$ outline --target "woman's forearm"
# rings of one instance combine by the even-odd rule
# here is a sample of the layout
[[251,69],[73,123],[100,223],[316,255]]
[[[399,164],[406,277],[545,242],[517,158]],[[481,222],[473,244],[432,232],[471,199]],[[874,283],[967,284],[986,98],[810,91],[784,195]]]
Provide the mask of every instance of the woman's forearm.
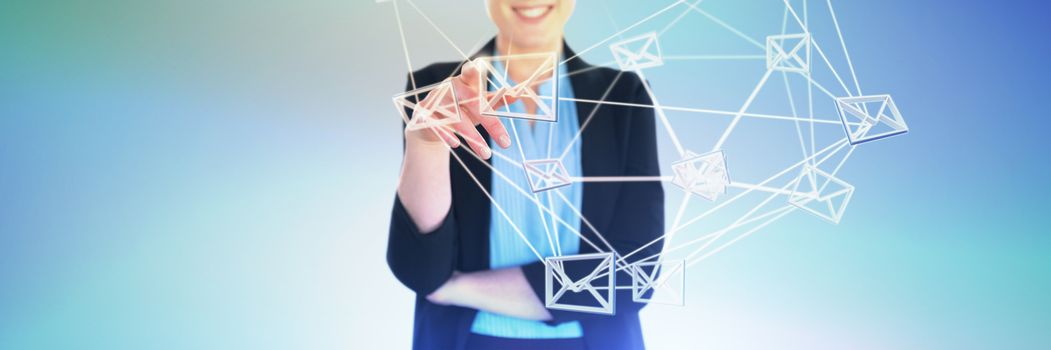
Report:
[[441,304],[462,306],[515,317],[532,320],[547,320],[552,318],[550,314],[533,291],[520,267],[456,274],[440,288],[427,297],[430,301]]
[[420,232],[428,233],[438,229],[451,207],[451,188],[449,176],[449,161],[448,150],[444,144],[439,141],[434,142],[408,136],[406,140],[406,151],[403,159],[402,172],[398,188],[398,195],[403,205]]

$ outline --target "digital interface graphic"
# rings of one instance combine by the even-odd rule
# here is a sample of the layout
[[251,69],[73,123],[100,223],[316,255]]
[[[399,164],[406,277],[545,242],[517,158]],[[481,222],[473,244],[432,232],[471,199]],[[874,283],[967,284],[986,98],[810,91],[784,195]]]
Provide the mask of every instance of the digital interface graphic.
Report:
[[[516,336],[557,335],[616,342],[630,334],[648,349],[1051,349],[1051,233],[1045,219],[1051,207],[1048,95],[1051,2],[772,0],[465,0],[175,1],[0,1],[0,290],[0,349],[409,349],[435,334]],[[453,134],[480,110],[507,127],[477,156],[472,143]],[[442,220],[434,194],[451,194],[454,221],[431,237],[410,229]],[[461,143],[452,148],[501,206],[494,206],[453,157],[430,133],[437,130]],[[566,6],[542,23],[518,17],[515,7]],[[443,81],[467,57],[492,75]],[[403,262],[392,265],[390,251],[403,238],[444,258],[394,249]],[[582,330],[596,323],[637,321],[641,331]],[[437,311],[454,310],[460,321],[420,325]],[[481,280],[518,269],[526,277],[517,284]],[[489,88],[485,100],[463,90],[464,83],[483,80]],[[526,53],[535,54],[527,65],[548,61],[551,69],[515,69]],[[452,298],[429,300],[429,290],[443,283]],[[538,259],[512,227],[516,225],[543,259]],[[405,189],[420,190],[414,210]],[[407,281],[401,272],[419,272],[420,281]],[[516,35],[539,33],[547,33],[542,41]],[[540,89],[519,88],[529,77]],[[569,56],[554,49],[560,37]]]
[[[414,90],[394,96],[394,102],[409,130],[428,128],[445,137],[460,133],[447,125],[460,119],[460,104],[478,103],[483,115],[558,123],[557,104],[562,101],[653,109],[659,125],[658,132],[674,146],[678,159],[661,166],[665,175],[657,177],[569,176],[561,160],[569,150],[547,159],[516,159],[497,152],[492,154],[522,169],[530,183],[527,189],[511,183],[524,200],[532,202],[549,227],[545,227],[549,242],[558,242],[558,234],[573,234],[600,253],[568,256],[553,248],[554,256],[542,256],[512,221],[512,227],[547,269],[545,304],[548,308],[615,315],[614,289],[631,289],[634,302],[682,305],[688,302],[685,277],[691,267],[792,213],[811,215],[821,222],[837,224],[843,219],[856,188],[837,176],[857,147],[878,149],[878,141],[910,131],[890,94],[865,91],[854,68],[840,25],[849,25],[850,20],[838,21],[831,1],[786,1],[761,4],[763,10],[783,13],[780,33],[746,33],[698,6],[702,1],[677,1],[629,25],[575,54],[607,49],[614,60],[604,65],[621,69],[621,74],[637,74],[654,104],[644,105],[609,101],[559,98],[555,88],[543,95],[530,87],[544,81],[558,81],[559,66],[576,57],[561,57],[558,52],[471,58],[468,51],[458,47],[410,0],[383,1],[391,6],[399,24],[408,71],[413,72],[412,51],[400,22],[405,4],[428,22],[466,60],[482,70],[480,77],[494,94],[474,100],[457,99],[448,82],[420,88],[410,76]],[[616,251],[596,229],[598,242],[591,241],[550,210],[549,202],[573,206],[559,188],[580,182],[631,182],[656,180],[684,193],[666,233],[633,251]],[[661,68],[669,60],[684,61],[701,65],[721,61],[738,61],[752,64],[761,77],[748,94],[729,110],[705,105],[675,106],[664,105],[646,77],[647,71]],[[799,157],[770,164],[765,176],[742,176],[734,169],[738,164],[771,163],[769,159],[757,159],[739,155],[727,141],[750,138],[739,126],[748,123],[772,123],[796,138]],[[688,21],[702,21],[717,25],[726,34],[751,51],[720,54],[666,55],[670,48],[661,44],[661,35]],[[717,137],[697,137],[698,130],[678,125],[667,114],[671,111],[724,122]],[[506,68],[519,59],[539,59],[544,62],[525,82],[508,82]],[[594,298],[589,305],[569,305],[559,302],[564,293],[586,293]],[[538,106],[535,113],[511,113],[509,101],[528,99]],[[782,100],[781,110],[756,110],[757,101],[777,96]],[[699,223],[718,214],[734,218],[714,228],[699,229]],[[834,31],[812,31],[811,17],[820,12]],[[567,276],[566,264],[589,264],[585,276]],[[648,256],[636,256],[641,250],[661,241],[665,244],[662,252]],[[495,173],[494,181],[508,181],[506,177],[471,150],[467,150]],[[637,32],[668,15],[673,19],[657,26],[659,30]],[[631,281],[616,281],[617,271],[629,271]],[[573,208],[584,224],[594,229],[578,208]],[[451,152],[461,167],[471,172],[457,153]],[[578,141],[588,125],[585,121],[574,141]],[[518,130],[512,129],[512,143],[518,144]],[[425,101],[419,105],[406,102],[409,97]],[[487,190],[475,179],[481,191]]]

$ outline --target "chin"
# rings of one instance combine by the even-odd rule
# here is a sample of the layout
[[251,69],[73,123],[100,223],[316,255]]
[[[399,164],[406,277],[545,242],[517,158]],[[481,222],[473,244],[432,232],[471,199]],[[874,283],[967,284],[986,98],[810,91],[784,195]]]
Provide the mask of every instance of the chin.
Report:
[[559,50],[561,47],[561,37],[556,33],[543,33],[515,32],[512,41],[513,47],[522,49],[539,50],[550,50],[551,45],[556,45]]

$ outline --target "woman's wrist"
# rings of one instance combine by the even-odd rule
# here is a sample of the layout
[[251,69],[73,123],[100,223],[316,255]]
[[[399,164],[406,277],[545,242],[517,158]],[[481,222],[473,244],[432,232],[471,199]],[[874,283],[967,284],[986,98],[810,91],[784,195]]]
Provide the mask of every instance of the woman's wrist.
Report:
[[406,144],[406,151],[416,153],[436,154],[448,152],[448,146],[441,140],[436,139],[432,140],[428,139],[422,135],[415,135],[411,133],[430,132],[425,130],[423,131],[416,131],[407,133],[405,138]]
[[405,153],[403,161],[401,177],[397,193],[409,216],[416,225],[420,233],[430,233],[439,228],[446,217],[451,207],[451,192],[449,176],[449,157],[447,147],[440,141],[431,142],[420,138],[421,135],[411,135],[407,132],[405,140]]

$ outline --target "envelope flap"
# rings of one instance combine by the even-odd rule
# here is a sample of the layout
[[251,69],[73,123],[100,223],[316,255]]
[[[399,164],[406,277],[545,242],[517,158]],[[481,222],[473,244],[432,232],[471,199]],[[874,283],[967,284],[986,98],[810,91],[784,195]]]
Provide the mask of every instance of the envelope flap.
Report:
[[[545,306],[552,309],[609,314],[613,314],[616,292],[614,262],[614,253],[593,253],[567,256],[548,257],[544,260],[546,269]],[[561,285],[556,292],[553,287],[556,283]],[[593,268],[590,264],[596,264]]]
[[789,203],[833,223],[838,223],[854,191],[854,187],[848,183],[820,169],[809,165],[804,167],[803,172],[795,183],[792,193],[789,197]]

